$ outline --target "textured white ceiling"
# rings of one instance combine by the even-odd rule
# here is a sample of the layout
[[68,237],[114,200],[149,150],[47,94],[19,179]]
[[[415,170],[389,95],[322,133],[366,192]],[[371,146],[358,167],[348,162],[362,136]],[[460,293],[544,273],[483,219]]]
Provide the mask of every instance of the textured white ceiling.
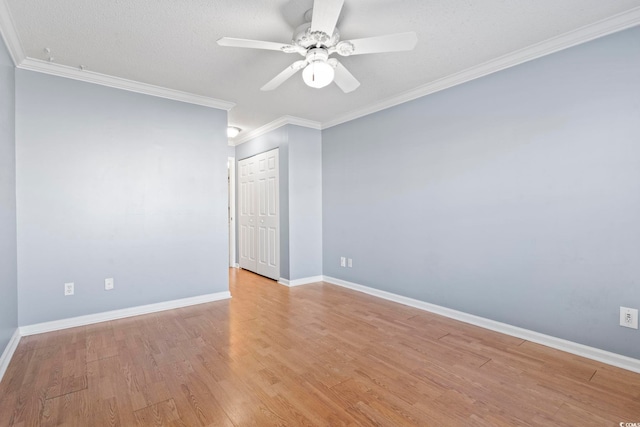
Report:
[[345,94],[334,85],[319,90],[306,87],[298,74],[272,92],[261,92],[259,88],[300,56],[294,54],[217,46],[216,40],[224,36],[282,42],[289,42],[294,28],[303,22],[303,13],[312,6],[312,0],[117,0],[97,1],[75,0],[0,0],[7,4],[22,49],[27,57],[46,60],[52,55],[54,63],[77,67],[82,65],[95,72],[237,103],[229,113],[229,124],[242,128],[245,133],[284,116],[294,116],[323,123],[331,121],[452,74],[640,6],[639,0],[346,0],[338,26],[343,40],[415,30],[419,43],[414,51],[357,56],[340,59],[362,84],[355,92]]

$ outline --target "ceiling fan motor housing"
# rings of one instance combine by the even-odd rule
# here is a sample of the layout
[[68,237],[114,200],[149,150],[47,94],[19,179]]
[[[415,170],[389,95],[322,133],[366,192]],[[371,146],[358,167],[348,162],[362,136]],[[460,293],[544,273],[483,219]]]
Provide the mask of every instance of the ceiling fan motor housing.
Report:
[[307,51],[306,58],[309,63],[316,62],[327,62],[329,55],[327,49],[323,48],[312,48]]
[[334,46],[338,43],[340,36],[338,29],[336,27],[331,36],[321,31],[311,31],[311,23],[308,22],[301,25],[294,31],[292,43],[303,47],[307,49],[314,47],[330,47]]

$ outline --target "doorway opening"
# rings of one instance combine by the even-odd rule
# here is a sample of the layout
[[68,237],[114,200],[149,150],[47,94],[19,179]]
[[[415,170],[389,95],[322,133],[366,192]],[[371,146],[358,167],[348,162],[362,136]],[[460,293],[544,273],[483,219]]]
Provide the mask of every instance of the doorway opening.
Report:
[[229,242],[229,267],[238,267],[236,259],[236,205],[235,164],[235,158],[231,157],[228,157],[227,170],[228,168],[228,220]]

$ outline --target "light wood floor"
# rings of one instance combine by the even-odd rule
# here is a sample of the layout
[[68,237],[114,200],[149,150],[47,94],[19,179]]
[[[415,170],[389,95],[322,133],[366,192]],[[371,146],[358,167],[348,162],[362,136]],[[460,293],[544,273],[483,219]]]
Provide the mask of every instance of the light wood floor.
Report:
[[331,285],[319,283],[290,289],[246,271],[230,270],[232,299],[159,313],[23,338],[0,386],[0,426],[64,425],[93,426],[111,425],[262,426],[378,425],[383,426],[515,426],[519,425],[560,426],[618,426],[620,422],[640,422],[640,375],[541,346]]

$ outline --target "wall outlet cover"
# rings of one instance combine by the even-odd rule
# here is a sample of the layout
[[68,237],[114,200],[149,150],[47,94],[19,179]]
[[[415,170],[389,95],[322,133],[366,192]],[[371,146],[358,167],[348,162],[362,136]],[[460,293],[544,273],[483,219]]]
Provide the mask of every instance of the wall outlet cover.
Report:
[[345,267],[346,265],[346,259],[345,257],[341,257],[340,260],[340,265],[341,267]]
[[106,279],[105,280],[105,290],[113,290],[114,288],[114,279],[112,278],[108,278]]
[[64,283],[64,294],[65,296],[69,296],[74,295],[74,282]]
[[620,307],[620,326],[626,327],[634,329],[638,329],[638,309],[636,309],[625,307]]

